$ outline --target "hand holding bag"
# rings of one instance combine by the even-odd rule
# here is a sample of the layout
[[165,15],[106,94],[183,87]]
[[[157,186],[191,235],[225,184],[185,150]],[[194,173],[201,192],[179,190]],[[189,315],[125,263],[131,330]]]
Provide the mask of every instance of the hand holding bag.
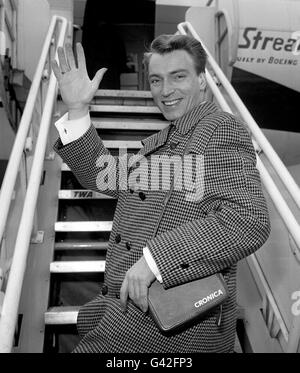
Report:
[[[221,274],[216,274],[190,282],[165,290],[162,285],[156,280],[149,289],[148,300],[150,314],[159,328],[163,332],[171,332],[184,327],[188,327],[191,323],[197,319],[205,316],[209,311],[223,303],[228,296],[228,292],[227,287]],[[218,323],[221,321],[221,307],[218,319]]]

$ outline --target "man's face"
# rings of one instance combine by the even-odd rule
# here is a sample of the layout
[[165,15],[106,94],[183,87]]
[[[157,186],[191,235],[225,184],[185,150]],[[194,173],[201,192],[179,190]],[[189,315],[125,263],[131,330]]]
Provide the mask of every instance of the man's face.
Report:
[[[200,90],[199,77],[196,72],[192,57],[184,50],[178,50],[162,55],[155,53],[150,57],[149,66],[149,80],[151,91],[154,101],[161,111],[167,120],[172,121],[181,117],[200,103],[203,99],[203,95]],[[202,75],[199,76],[204,79]]]

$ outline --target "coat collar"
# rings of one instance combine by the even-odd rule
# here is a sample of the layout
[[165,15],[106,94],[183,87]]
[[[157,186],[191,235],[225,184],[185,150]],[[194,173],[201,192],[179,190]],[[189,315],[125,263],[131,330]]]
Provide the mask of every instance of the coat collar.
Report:
[[154,151],[163,145],[164,145],[167,140],[169,132],[172,127],[172,125],[168,125],[168,126],[151,136],[141,141],[143,148],[138,152],[134,158],[134,162],[130,165],[129,172],[135,167],[136,163],[138,163],[143,157],[144,156]]
[[218,110],[215,104],[210,102],[203,102],[184,115],[180,118],[170,123],[167,127],[144,140],[141,141],[144,147],[141,150],[139,154],[144,155],[154,151],[160,147],[165,144],[168,138],[169,132],[173,126],[180,134],[185,135],[198,123],[206,116]]
[[214,103],[208,102],[205,101],[200,104],[175,121],[171,122],[176,128],[177,131],[183,135],[187,134],[193,127],[197,124],[206,116],[218,110]]
[[140,154],[144,155],[155,150],[165,144],[167,140],[169,134],[170,128],[171,130],[172,125],[169,124],[169,125],[160,131],[149,137],[141,141],[143,145],[144,146],[140,152]]

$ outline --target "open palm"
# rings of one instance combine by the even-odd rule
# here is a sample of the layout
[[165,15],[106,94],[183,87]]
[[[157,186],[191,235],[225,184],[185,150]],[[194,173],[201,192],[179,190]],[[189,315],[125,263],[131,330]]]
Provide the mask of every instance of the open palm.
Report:
[[80,110],[87,107],[94,96],[102,79],[103,76],[107,69],[105,68],[100,69],[92,80],[90,80],[87,72],[84,52],[81,44],[77,43],[76,47],[77,51],[78,67],[77,66],[71,45],[67,44],[64,50],[62,47],[58,48],[58,54],[59,66],[56,60],[52,62],[52,67],[58,82],[62,98],[68,109],[69,110]]

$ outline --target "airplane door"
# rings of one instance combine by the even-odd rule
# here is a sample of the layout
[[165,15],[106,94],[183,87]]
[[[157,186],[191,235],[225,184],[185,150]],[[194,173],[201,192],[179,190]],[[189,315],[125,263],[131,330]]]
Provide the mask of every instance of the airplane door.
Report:
[[231,80],[232,70],[232,65],[235,63],[237,55],[239,19],[238,14],[238,1],[227,1],[226,8],[213,6],[207,7],[190,7],[186,13],[186,20],[192,24],[196,31],[207,47],[212,55],[218,63],[229,80]]

